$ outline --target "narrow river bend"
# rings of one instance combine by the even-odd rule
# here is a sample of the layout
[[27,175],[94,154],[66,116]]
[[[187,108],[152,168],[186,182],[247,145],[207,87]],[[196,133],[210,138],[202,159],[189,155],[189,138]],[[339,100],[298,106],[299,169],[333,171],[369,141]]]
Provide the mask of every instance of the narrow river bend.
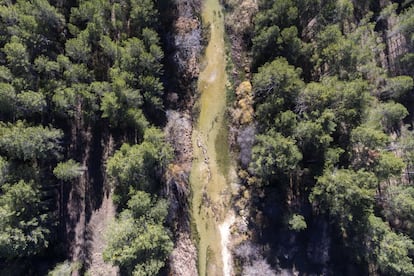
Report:
[[190,178],[192,193],[192,216],[193,230],[198,250],[198,271],[200,276],[209,275],[231,275],[231,256],[227,248],[229,233],[229,228],[232,218],[228,211],[230,199],[229,186],[229,173],[231,166],[227,137],[227,130],[225,117],[226,101],[226,86],[227,82],[226,71],[226,62],[224,36],[224,16],[219,0],[204,0],[202,15],[203,24],[210,27],[210,39],[201,62],[201,71],[198,83],[198,89],[200,93],[199,103],[200,111],[198,119],[193,131],[193,164]]

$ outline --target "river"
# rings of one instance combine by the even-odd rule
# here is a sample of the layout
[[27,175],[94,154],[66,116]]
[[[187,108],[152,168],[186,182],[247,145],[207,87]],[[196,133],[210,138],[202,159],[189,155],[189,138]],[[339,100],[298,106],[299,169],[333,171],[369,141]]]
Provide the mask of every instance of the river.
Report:
[[193,233],[197,242],[198,254],[198,269],[199,275],[231,275],[231,255],[227,247],[230,226],[233,218],[229,209],[230,196],[229,189],[229,173],[231,166],[227,136],[227,123],[225,118],[226,102],[226,87],[227,83],[225,46],[224,37],[224,16],[219,0],[205,0],[202,12],[202,18],[204,26],[210,26],[210,39],[201,62],[201,71],[198,83],[198,89],[200,93],[199,103],[199,115],[197,123],[194,128],[192,137],[193,141],[193,164],[190,178],[192,194],[192,217]]

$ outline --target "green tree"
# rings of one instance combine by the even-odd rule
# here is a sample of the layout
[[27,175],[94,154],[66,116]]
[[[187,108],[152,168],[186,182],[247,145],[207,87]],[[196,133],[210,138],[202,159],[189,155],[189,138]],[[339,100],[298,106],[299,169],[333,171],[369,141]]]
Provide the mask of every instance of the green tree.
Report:
[[387,100],[388,99],[400,99],[405,96],[407,95],[407,94],[413,87],[414,86],[412,77],[406,76],[395,76],[397,77],[387,78],[386,80],[386,84],[380,92],[379,96],[383,99]]
[[99,105],[98,98],[99,94],[94,89],[93,84],[89,85],[85,83],[80,82],[78,83],[73,83],[70,87],[61,86],[55,90],[52,98],[54,110],[56,113],[68,119],[79,118],[83,117],[84,119],[93,120],[98,117],[96,113],[99,109]]
[[123,144],[121,148],[108,160],[107,167],[107,171],[115,187],[115,195],[114,200],[122,206],[124,206],[128,198],[129,189],[135,189],[154,192],[158,189],[162,171],[166,168],[172,157],[172,149],[170,145],[166,143],[163,133],[159,130],[154,128],[148,128],[145,133],[144,137],[144,141],[140,144],[135,145]]
[[122,212],[116,220],[109,227],[107,234],[107,238],[108,244],[104,251],[103,256],[104,260],[120,267],[122,273],[126,275],[157,275],[166,262],[169,254],[173,247],[169,232],[163,225],[167,214],[167,203],[164,199],[157,200],[151,198],[149,194],[141,191],[132,192],[131,198],[128,202],[128,208]]
[[336,132],[346,137],[354,127],[358,126],[367,115],[367,108],[372,98],[369,93],[369,85],[366,81],[358,79],[351,81],[341,81],[334,77],[325,77],[318,83],[309,83],[299,94],[296,103],[296,109],[301,113],[306,114],[307,118],[317,120],[323,114],[325,109],[329,109],[334,114],[334,118],[333,122],[337,124]]
[[61,162],[57,164],[53,171],[54,175],[60,180],[67,181],[69,181],[78,177],[83,174],[83,170],[79,163],[73,160],[74,159],[69,159],[69,160],[65,162]]
[[372,215],[369,218],[369,230],[366,236],[367,241],[367,249],[369,257],[378,267],[380,271],[386,275],[412,275],[414,272],[414,267],[412,258],[411,258],[414,247],[413,241],[404,235],[394,233],[386,223],[382,221],[382,219]]
[[118,98],[114,92],[106,92],[108,93],[104,93],[101,102],[100,110],[102,111],[102,118],[108,118],[111,125],[116,126],[120,123],[120,115],[119,113],[121,112],[120,103],[118,102]]
[[342,29],[343,29],[350,32],[349,27],[350,22],[353,18],[354,11],[354,7],[352,1],[348,0],[339,0],[337,1],[336,2],[336,6],[337,20],[338,22],[342,23]]
[[274,24],[273,26],[267,27],[262,28],[259,33],[256,34],[252,40],[253,45],[252,50],[254,54],[254,59],[258,65],[264,63],[266,59],[263,55],[269,55],[269,53],[277,47],[277,43],[281,41],[280,32],[280,28]]
[[16,98],[17,111],[21,118],[22,117],[30,117],[37,114],[42,114],[42,112],[46,109],[47,105],[45,97],[42,93],[38,92],[30,91],[26,91],[19,93]]
[[317,182],[310,195],[310,201],[317,204],[322,212],[328,213],[338,224],[343,231],[355,231],[356,225],[360,224],[359,227],[365,225],[368,217],[373,211],[375,189],[377,186],[377,180],[374,174],[360,170],[361,171],[355,171],[347,169],[340,169],[332,171],[328,169],[324,171],[323,175],[317,178]]
[[62,138],[63,134],[60,130],[52,128],[40,126],[33,127],[27,126],[21,121],[19,121],[14,124],[0,124],[0,151],[4,153],[11,158],[15,158],[23,160],[46,159],[50,159],[57,158],[61,149],[59,142]]
[[[367,14],[360,22],[358,28],[354,29],[346,34],[342,33],[339,24],[328,25],[317,35],[315,51],[312,59],[315,64],[315,70],[321,75],[336,76],[342,80],[352,80],[360,78],[374,81],[373,75],[383,72],[377,65],[376,60],[383,51],[383,44],[379,43],[380,35],[374,31],[375,25],[369,22],[371,14]],[[353,4],[348,1],[341,1],[346,11],[350,9],[345,7]],[[345,29],[351,29],[346,26],[341,26]],[[343,22],[339,21],[345,25],[350,25]]]
[[9,11],[4,13],[6,25],[6,29],[9,35],[15,36],[19,37],[26,46],[30,56],[36,56],[41,54],[45,55],[52,56],[58,53],[63,38],[62,35],[65,24],[65,19],[63,15],[59,13],[57,9],[50,4],[48,0],[36,0],[32,1],[14,1],[12,5],[1,4],[7,6]]
[[[412,6],[411,6],[405,10],[400,14],[398,19],[399,23],[398,28],[406,38],[408,46],[412,49],[414,45],[414,22],[413,18],[414,12],[414,7]],[[414,53],[411,51],[406,52],[401,58],[402,63],[410,76],[414,76],[414,73],[412,69],[414,64]]]
[[16,100],[16,93],[14,88],[11,84],[7,83],[0,82],[0,113],[2,116],[2,118],[11,118],[15,110]]
[[412,176],[411,172],[413,171],[414,165],[414,151],[411,149],[414,149],[414,144],[413,133],[405,127],[403,127],[398,142],[397,147],[402,148],[401,153],[402,153],[401,157],[406,165],[406,171],[409,172],[408,177],[409,180],[412,181]]
[[307,225],[305,220],[303,216],[302,215],[294,214],[290,217],[288,224],[289,222],[289,229],[299,232],[307,228]]
[[252,161],[251,166],[255,173],[262,177],[264,181],[268,181],[272,179],[272,177],[279,173],[290,173],[297,169],[298,165],[302,158],[302,154],[301,153],[295,144],[295,140],[283,136],[279,133],[270,130],[268,133],[256,136],[256,143],[252,150]]
[[48,219],[47,215],[40,212],[41,202],[40,191],[33,182],[27,183],[22,180],[14,184],[3,184],[1,187],[2,194],[0,196],[0,217],[2,218],[0,222],[0,256],[4,258],[9,258],[35,255],[48,246],[50,230],[45,225]]
[[397,157],[394,152],[381,152],[378,162],[374,168],[374,172],[380,181],[381,180],[386,180],[392,177],[401,177],[401,175],[406,165],[401,158]]
[[284,56],[290,61],[296,58],[294,54],[300,46],[300,39],[297,38],[297,27],[293,25],[298,24],[298,19],[299,11],[295,1],[290,1],[277,0],[275,1],[259,1],[259,11],[254,19],[254,35],[252,41],[252,48],[254,68],[256,68],[270,60],[282,54],[284,50],[288,50]]
[[3,51],[5,53],[8,66],[11,70],[14,75],[18,77],[26,77],[30,69],[31,65],[29,59],[29,55],[26,46],[22,43],[18,37],[14,36],[9,40],[11,41],[4,46]]
[[283,110],[293,109],[297,96],[304,85],[300,77],[301,70],[290,65],[288,63],[285,58],[279,58],[269,63],[266,64],[260,68],[258,73],[253,76],[253,90],[256,107],[256,117],[262,126],[267,127],[272,123],[277,113]]
[[131,9],[130,13],[131,25],[131,31],[132,31],[131,35],[140,35],[142,31],[146,28],[152,28],[156,27],[157,20],[158,16],[158,12],[155,8],[153,0],[130,0]]
[[299,122],[295,130],[294,136],[298,142],[297,144],[301,149],[303,153],[311,153],[312,156],[318,155],[326,149],[330,144],[333,140],[332,133],[336,130],[335,116],[331,110],[327,109],[321,114],[319,118],[314,121],[312,120],[303,120]]
[[351,154],[351,160],[354,168],[357,169],[365,168],[368,169],[372,169],[377,162],[379,158],[381,150],[383,150],[388,142],[389,138],[385,133],[379,130],[374,129],[367,126],[361,125],[352,130],[351,137],[351,145],[352,149]]
[[0,186],[4,184],[5,183],[8,172],[8,163],[6,159],[4,157],[0,156]]
[[381,104],[379,108],[380,109],[381,123],[385,131],[389,132],[394,131],[399,131],[402,124],[402,120],[408,115],[408,111],[407,110],[402,104],[391,102],[386,102],[388,103]]
[[281,112],[277,114],[273,123],[273,129],[274,129],[282,134],[287,137],[290,136],[294,136],[298,123],[299,118],[298,118],[297,114],[296,114],[290,110],[286,110],[288,111]]
[[127,111],[127,117],[126,121],[128,125],[134,128],[136,133],[136,139],[138,139],[138,137],[142,137],[149,125],[149,123],[146,118],[142,110],[138,108],[129,108]]
[[390,185],[384,193],[385,203],[385,207],[382,211],[382,213],[385,217],[391,224],[395,228],[402,231],[408,235],[412,238],[414,237],[414,188],[410,186],[396,185]]
[[[121,57],[121,69],[133,73],[135,77],[134,81],[138,83],[138,77],[142,75],[156,75],[160,73],[162,68],[161,61],[163,57],[163,53],[159,45],[159,39],[157,35],[154,31],[148,30],[148,36],[151,34],[154,38],[149,41],[153,42],[154,44],[149,45],[145,43],[146,42],[136,37],[125,40],[123,50]],[[154,39],[156,40],[156,45],[154,42]]]
[[90,44],[89,46],[88,38],[88,34],[86,30],[76,37],[77,38],[68,39],[65,45],[66,55],[72,59],[73,61],[81,63],[87,63],[91,56],[91,52],[92,50]]

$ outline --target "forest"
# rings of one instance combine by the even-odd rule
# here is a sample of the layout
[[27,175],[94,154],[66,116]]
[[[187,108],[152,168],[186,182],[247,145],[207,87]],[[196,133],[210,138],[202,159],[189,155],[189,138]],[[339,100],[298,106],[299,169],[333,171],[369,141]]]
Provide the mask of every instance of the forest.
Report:
[[[57,268],[70,274],[70,270],[85,270],[84,264],[86,249],[73,250],[67,247],[77,233],[69,220],[81,216],[90,216],[90,209],[95,209],[102,197],[98,192],[106,182],[111,184],[119,215],[108,228],[110,238],[103,254],[104,260],[119,266],[121,274],[154,275],[163,267],[172,245],[170,234],[164,223],[168,203],[156,195],[160,188],[161,171],[172,157],[172,149],[165,145],[163,133],[160,128],[162,117],[156,116],[163,108],[163,52],[158,31],[157,7],[152,0],[120,1],[113,3],[106,1],[23,1],[1,1],[0,11],[1,23],[1,132],[0,136],[1,168],[1,204],[0,249],[2,275],[24,275],[47,274],[46,267],[69,256],[77,263],[71,264],[64,263]],[[111,155],[103,164],[101,139],[112,139]],[[87,186],[88,194],[73,190],[80,185]],[[88,203],[82,203],[82,197],[88,197]],[[66,204],[76,199],[72,206]],[[52,271],[51,275],[63,275]]]
[[[256,128],[255,142],[251,150],[251,161],[246,166],[243,176],[248,186],[256,185],[253,189],[264,191],[251,206],[261,217],[254,222],[260,233],[257,237],[259,244],[268,244],[268,249],[262,250],[265,259],[278,262],[281,268],[296,268],[321,275],[410,275],[414,274],[411,211],[413,206],[412,187],[412,115],[414,12],[412,1],[325,1],[310,0],[306,1],[260,1],[252,25],[240,30],[233,28],[233,34],[249,38],[244,42],[251,55],[253,107],[255,112]],[[251,259],[246,248],[246,244],[238,249],[241,261]],[[237,3],[233,3],[234,14],[237,18]],[[266,275],[277,273],[269,269]]]
[[[0,0],[0,275],[274,275],[414,275],[414,40],[414,0],[60,0]],[[215,195],[207,188],[214,183],[222,183]],[[206,96],[211,85],[221,96]],[[211,112],[212,122],[202,117]],[[207,65],[218,63],[216,71]],[[204,70],[213,70],[206,78]],[[211,127],[204,132],[203,124]]]

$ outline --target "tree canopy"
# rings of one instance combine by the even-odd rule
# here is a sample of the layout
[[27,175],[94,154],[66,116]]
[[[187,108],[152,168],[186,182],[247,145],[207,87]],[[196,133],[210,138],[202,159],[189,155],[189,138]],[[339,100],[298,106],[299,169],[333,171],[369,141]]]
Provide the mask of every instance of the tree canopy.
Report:
[[118,218],[111,224],[107,233],[108,244],[103,254],[104,260],[119,266],[122,272],[131,275],[157,275],[166,262],[169,253],[172,249],[173,245],[168,231],[163,225],[165,219],[167,214],[167,202],[162,199],[152,199],[149,194],[141,191],[131,192],[131,197],[126,205],[129,207],[120,213]]

